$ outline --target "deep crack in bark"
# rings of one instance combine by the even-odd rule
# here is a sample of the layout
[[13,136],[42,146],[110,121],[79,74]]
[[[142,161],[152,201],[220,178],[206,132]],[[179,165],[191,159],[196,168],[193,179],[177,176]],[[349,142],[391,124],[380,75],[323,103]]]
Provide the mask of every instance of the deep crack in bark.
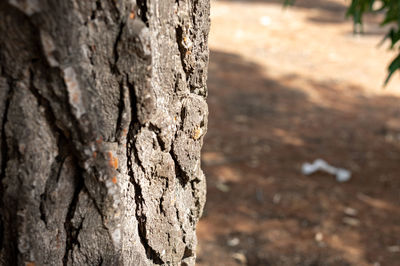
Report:
[[173,151],[173,148],[172,148],[169,153],[170,153],[172,159],[173,159],[175,167],[175,173],[182,187],[185,187],[189,180],[190,180],[190,176],[183,170],[178,160],[176,155]]
[[0,183],[0,239],[0,251],[3,247],[4,235],[4,226],[3,215],[2,211],[4,210],[4,206],[3,197],[4,193],[3,180],[5,178],[5,174],[7,166],[8,159],[8,147],[6,137],[5,126],[7,122],[8,118],[8,111],[12,94],[12,83],[11,79],[7,79],[8,87],[8,91],[6,94],[5,106],[4,108],[3,119],[1,122],[1,151],[2,158],[1,162]]
[[136,209],[135,213],[138,224],[138,232],[140,239],[141,243],[146,251],[146,255],[148,259],[152,261],[154,264],[163,265],[164,263],[161,258],[159,253],[154,250],[149,244],[147,237],[146,222],[147,218],[143,212],[143,207],[144,201],[141,187],[138,181],[135,179],[133,167],[133,163],[137,164],[145,174],[145,169],[141,163],[139,159],[137,150],[135,146],[135,137],[139,129],[140,124],[136,117],[137,117],[137,109],[136,105],[137,101],[133,85],[128,82],[129,91],[131,99],[131,112],[132,112],[128,135],[126,155],[127,155],[127,162],[128,174],[130,178],[130,181],[134,188],[135,194],[135,201]]
[[81,228],[82,224],[81,223],[79,228],[75,228],[72,223],[74,216],[79,199],[80,192],[84,189],[84,182],[81,169],[80,171],[76,162],[74,162],[76,167],[76,173],[75,177],[76,185],[74,193],[73,198],[68,208],[68,210],[64,224],[66,235],[66,242],[65,251],[63,259],[63,265],[66,266],[68,262],[68,256],[70,251],[72,251],[75,245],[79,245],[78,238],[79,232]]
[[124,27],[125,27],[125,22],[120,22],[118,29],[118,33],[115,40],[113,47],[113,61],[110,65],[111,72],[114,74],[118,74],[120,73],[118,68],[117,65],[119,59],[118,46],[118,45],[121,40],[122,35]]
[[[79,153],[73,144],[71,139],[67,138],[62,129],[58,127],[56,122],[57,120],[50,104],[50,101],[40,94],[39,90],[34,85],[34,73],[32,69],[30,69],[29,85],[29,89],[36,99],[39,106],[44,107],[44,116],[48,125],[52,129],[51,131],[57,141],[58,155],[62,157],[62,160],[65,160],[64,156],[70,154],[74,164],[73,168],[76,172],[75,181],[75,189],[73,198],[68,208],[68,211],[65,219],[64,226],[66,234],[66,241],[65,252],[63,258],[63,265],[67,265],[69,251],[73,250],[73,247],[79,243],[77,239],[81,226],[78,229],[73,226],[72,222],[79,199],[79,194],[85,187],[83,176],[84,170],[79,165]],[[43,205],[47,195],[46,188],[45,191],[41,196],[40,205],[39,210],[43,221],[47,225],[46,217],[44,211]],[[63,163],[61,163],[56,174],[56,178],[58,181],[62,169]],[[46,183],[52,178],[52,174],[46,179]],[[96,208],[99,211],[95,201],[92,199]],[[89,197],[90,197],[89,191],[88,193]]]
[[144,22],[147,27],[149,27],[149,24],[147,15],[148,9],[147,4],[147,0],[137,0],[137,5],[139,9],[138,11],[140,19]]
[[180,25],[175,28],[176,38],[180,55],[181,63],[183,70],[186,74],[186,69],[187,67],[185,61],[186,51],[187,51],[183,44],[184,42],[183,29]]
[[124,111],[126,109],[124,101],[124,86],[123,82],[120,82],[119,85],[119,89],[120,97],[118,107],[118,114],[115,132],[115,138],[116,142],[118,139],[119,133],[122,129],[123,131],[122,124],[122,123]]

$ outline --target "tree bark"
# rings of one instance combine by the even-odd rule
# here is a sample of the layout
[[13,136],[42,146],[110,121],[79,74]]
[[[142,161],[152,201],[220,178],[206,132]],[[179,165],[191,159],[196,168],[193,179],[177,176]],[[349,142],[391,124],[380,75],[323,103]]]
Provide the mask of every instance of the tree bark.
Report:
[[0,199],[0,265],[194,265],[196,242],[195,228],[205,203],[205,177],[200,168],[200,151],[207,128],[206,80],[208,59],[209,0],[101,0],[93,1],[71,0],[2,0],[0,4],[0,138],[1,147]]

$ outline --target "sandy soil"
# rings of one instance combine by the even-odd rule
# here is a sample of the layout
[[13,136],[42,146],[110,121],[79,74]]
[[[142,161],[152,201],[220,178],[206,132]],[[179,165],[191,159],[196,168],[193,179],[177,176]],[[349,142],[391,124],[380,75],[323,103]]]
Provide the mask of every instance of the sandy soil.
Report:
[[[364,36],[352,36],[352,22],[345,19],[346,2],[335,0],[298,0],[295,7],[283,11],[280,1],[244,1],[212,1],[212,25],[210,37],[211,60],[209,70],[209,97],[210,121],[203,154],[203,167],[208,179],[208,199],[203,217],[198,226],[198,265],[389,265],[400,265],[400,78],[395,76],[387,88],[381,88],[386,74],[386,66],[395,54],[387,49],[387,45],[377,47],[385,31],[377,26],[378,16],[367,18]],[[301,175],[301,164],[321,158],[334,165],[351,170],[353,175],[349,182],[339,183],[329,174],[318,173],[308,176]]]

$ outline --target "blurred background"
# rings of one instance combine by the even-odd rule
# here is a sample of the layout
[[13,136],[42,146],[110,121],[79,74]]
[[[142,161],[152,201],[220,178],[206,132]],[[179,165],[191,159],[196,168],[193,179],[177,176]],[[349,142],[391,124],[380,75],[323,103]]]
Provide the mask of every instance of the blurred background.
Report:
[[[382,85],[386,77],[386,67],[396,54],[388,49],[388,44],[378,46],[388,29],[379,27],[380,14],[364,18],[364,35],[353,35],[353,22],[345,17],[349,0],[297,0],[293,7],[283,8],[281,0],[250,0],[222,1],[212,0],[211,16],[209,80],[209,129],[204,142],[202,166],[208,181],[207,202],[203,217],[198,226],[198,265],[357,265],[390,266],[400,265],[400,80],[397,73],[384,89]],[[302,165],[321,158],[331,165],[351,170],[351,179],[346,182],[338,182],[334,175],[320,171],[311,175],[302,175]]]

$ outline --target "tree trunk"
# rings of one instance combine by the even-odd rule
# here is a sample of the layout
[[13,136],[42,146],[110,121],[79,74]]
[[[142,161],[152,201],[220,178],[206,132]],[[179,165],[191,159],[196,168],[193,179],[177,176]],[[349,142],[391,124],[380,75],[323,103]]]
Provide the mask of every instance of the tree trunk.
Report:
[[101,0],[93,1],[71,0],[1,0],[0,6],[0,127],[1,150],[0,215],[0,265],[193,265],[195,260],[196,237],[195,228],[205,201],[205,179],[200,167],[200,150],[207,127],[206,80],[208,58],[209,0]]

